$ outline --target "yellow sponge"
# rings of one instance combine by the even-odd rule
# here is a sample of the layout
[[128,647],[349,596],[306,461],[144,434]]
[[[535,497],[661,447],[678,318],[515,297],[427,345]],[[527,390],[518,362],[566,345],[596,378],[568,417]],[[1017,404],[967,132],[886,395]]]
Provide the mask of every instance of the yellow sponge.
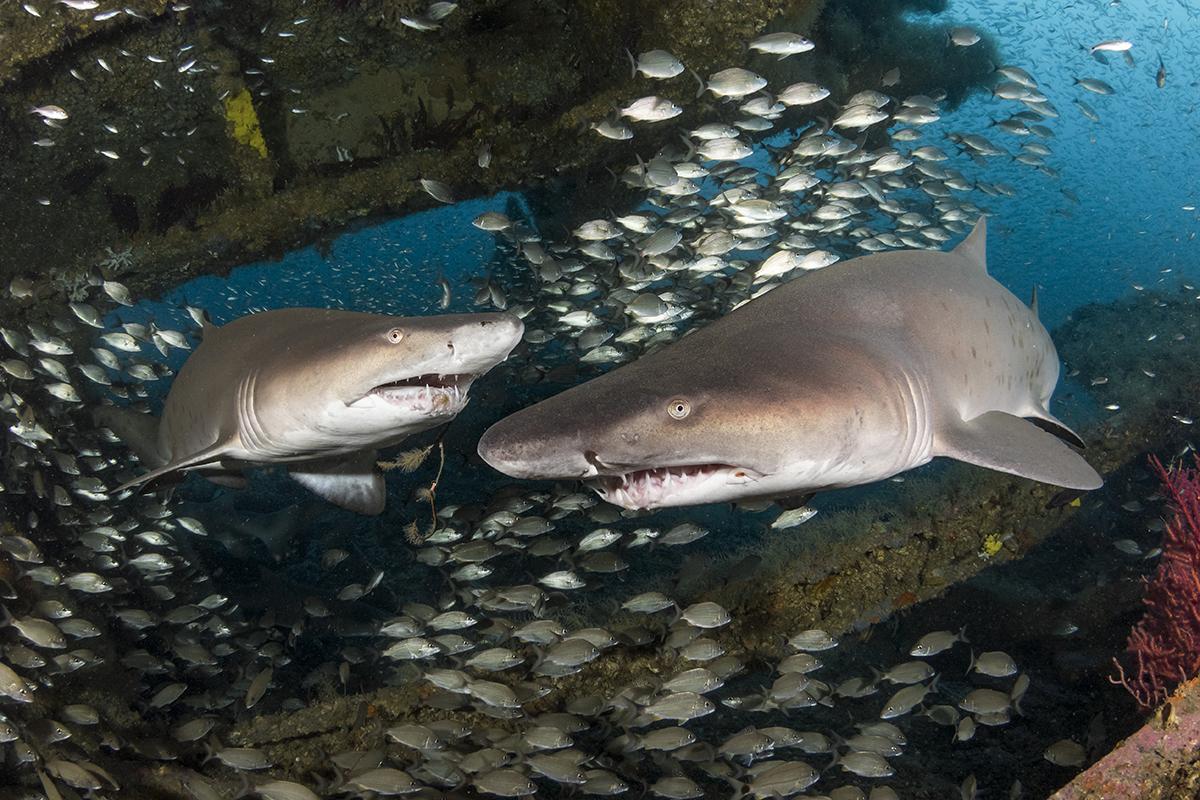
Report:
[[257,152],[263,159],[268,156],[266,145],[249,91],[243,87],[239,92],[228,95],[224,101],[225,116],[232,129],[231,133],[234,140],[248,146]]

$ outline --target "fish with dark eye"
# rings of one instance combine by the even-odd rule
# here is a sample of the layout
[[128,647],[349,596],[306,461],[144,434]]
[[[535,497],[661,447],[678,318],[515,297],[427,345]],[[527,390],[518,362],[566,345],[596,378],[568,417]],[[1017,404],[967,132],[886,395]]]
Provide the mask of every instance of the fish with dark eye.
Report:
[[669,79],[681,74],[686,67],[672,54],[664,50],[658,49],[642,53],[635,58],[630,51],[625,50],[631,65],[631,76],[636,76],[639,72],[648,78],[657,79]]
[[910,655],[918,657],[931,657],[949,649],[959,642],[968,642],[965,633],[965,626],[956,633],[948,630],[935,631],[922,636],[910,651]]
[[0,621],[0,625],[10,626],[23,638],[37,647],[49,649],[63,649],[67,646],[66,638],[58,627],[53,623],[47,620],[31,616],[21,617],[13,617],[6,607],[0,606],[3,617]]
[[914,684],[898,690],[885,704],[880,715],[881,720],[893,719],[907,714],[922,702],[930,692],[935,691],[937,682],[936,678],[929,684]]
[[638,122],[657,122],[667,120],[682,114],[683,109],[670,100],[654,96],[647,96],[634,101],[619,111],[621,115]]
[[33,703],[33,688],[28,682],[5,663],[0,662],[0,696],[19,703]]
[[719,71],[711,76],[704,88],[720,98],[731,98],[736,99],[755,93],[767,85],[766,79],[746,69],[735,67]]
[[775,32],[758,37],[749,44],[749,49],[764,53],[776,55],[781,60],[795,54],[807,52],[815,48],[814,43],[801,35],[789,32]]

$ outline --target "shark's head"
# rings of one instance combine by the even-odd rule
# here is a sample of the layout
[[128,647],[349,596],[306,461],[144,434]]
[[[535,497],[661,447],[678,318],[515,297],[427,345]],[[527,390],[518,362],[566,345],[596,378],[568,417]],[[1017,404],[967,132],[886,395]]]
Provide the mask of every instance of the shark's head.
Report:
[[585,479],[606,501],[635,510],[787,495],[810,474],[814,478],[835,473],[854,447],[879,426],[871,424],[866,432],[855,408],[844,401],[846,387],[833,360],[813,359],[813,380],[805,385],[790,385],[783,370],[771,369],[770,356],[761,354],[734,364],[717,365],[683,346],[687,340],[522,410],[493,425],[479,441],[479,453],[493,468],[513,477],[540,479]]
[[247,393],[256,417],[250,421],[244,413],[242,430],[261,431],[264,440],[292,451],[350,451],[387,444],[451,419],[465,407],[471,382],[504,360],[521,339],[524,324],[513,315],[498,313],[405,317],[330,311],[318,314],[292,330],[295,339],[284,354],[256,375]]

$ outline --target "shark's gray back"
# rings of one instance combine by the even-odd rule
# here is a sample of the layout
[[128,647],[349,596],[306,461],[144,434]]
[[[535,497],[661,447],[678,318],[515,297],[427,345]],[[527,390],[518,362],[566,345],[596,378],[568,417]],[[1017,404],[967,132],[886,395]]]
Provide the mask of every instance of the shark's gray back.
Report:
[[938,403],[937,413],[953,412],[965,420],[991,410],[1002,410],[1017,416],[1043,416],[1058,377],[1058,360],[1049,334],[1030,309],[986,273],[983,263],[958,250],[949,252],[903,251],[870,255],[800,277],[743,306],[712,325],[707,344],[722,340],[733,349],[754,341],[756,351],[769,346],[779,352],[796,354],[788,363],[809,370],[819,360],[823,340],[854,341],[865,355],[875,355],[924,383],[928,396]]
[[949,405],[965,420],[989,410],[1003,410],[1022,417],[1044,410],[1058,378],[1059,364],[1051,337],[1032,311],[977,264],[957,252],[904,251],[864,257],[840,270],[835,266],[783,288],[777,302],[795,301],[795,318],[800,326],[841,332],[858,339],[871,351],[893,354],[908,369],[917,369],[928,383],[932,396]]

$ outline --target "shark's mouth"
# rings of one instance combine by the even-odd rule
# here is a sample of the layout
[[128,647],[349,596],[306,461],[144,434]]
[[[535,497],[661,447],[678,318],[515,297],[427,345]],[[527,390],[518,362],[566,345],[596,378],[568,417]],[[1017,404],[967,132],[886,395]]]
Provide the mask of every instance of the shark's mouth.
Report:
[[378,398],[390,405],[431,414],[456,413],[466,404],[468,388],[477,376],[473,374],[437,374],[431,373],[398,380],[374,387],[368,394],[367,398]]
[[747,483],[757,479],[757,474],[749,470],[727,464],[712,463],[704,464],[649,468],[618,475],[599,476],[587,482],[607,502],[632,510],[643,510],[671,506],[699,504],[721,500],[729,486]]

